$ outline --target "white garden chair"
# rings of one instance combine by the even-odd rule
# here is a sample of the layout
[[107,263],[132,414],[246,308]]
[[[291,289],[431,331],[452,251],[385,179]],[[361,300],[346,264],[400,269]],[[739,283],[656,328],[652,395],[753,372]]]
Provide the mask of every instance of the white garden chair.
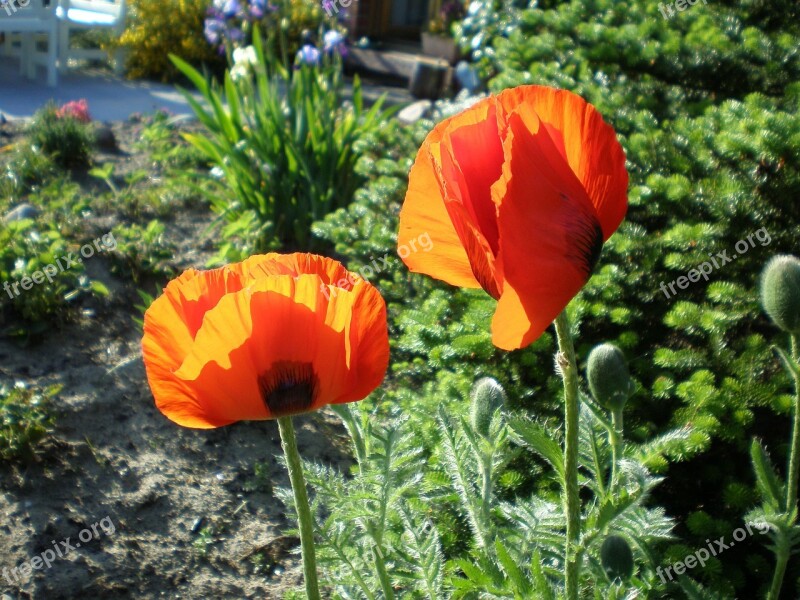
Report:
[[[6,43],[10,49],[13,40],[19,40],[19,51],[11,53],[19,56],[21,73],[32,80],[36,75],[36,67],[40,65],[46,68],[48,85],[54,88],[57,84],[57,24],[55,16],[55,0],[51,0],[51,4],[46,5],[44,0],[0,0],[0,32],[4,32],[9,40]],[[39,42],[46,42],[46,51],[39,51]]]
[[[73,48],[70,41],[71,33],[77,30],[86,30],[103,29],[110,30],[119,36],[123,33],[125,24],[126,10],[125,0],[61,0],[56,12],[59,24],[59,62],[62,70],[67,68],[69,59],[86,60],[106,60],[107,54],[103,49],[97,49]],[[114,66],[117,73],[121,73],[124,66],[122,53],[119,49],[115,54]]]

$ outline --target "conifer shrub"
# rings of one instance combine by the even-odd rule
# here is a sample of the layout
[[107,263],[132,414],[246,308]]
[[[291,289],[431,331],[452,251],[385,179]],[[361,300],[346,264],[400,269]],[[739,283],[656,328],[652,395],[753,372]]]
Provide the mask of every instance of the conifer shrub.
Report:
[[[800,59],[796,51],[798,20],[775,18],[775,13],[754,2],[696,4],[668,22],[660,15],[657,3],[573,0],[520,10],[518,19],[489,41],[494,92],[526,82],[562,87],[585,96],[617,130],[628,157],[630,209],[625,223],[606,245],[592,279],[571,306],[580,336],[579,357],[601,340],[615,344],[627,356],[636,389],[626,405],[626,435],[639,444],[658,438],[661,451],[648,455],[643,465],[666,480],[652,494],[676,521],[675,538],[654,548],[666,566],[738,528],[758,500],[750,462],[751,438],[787,440],[790,380],[769,348],[775,339],[768,318],[759,312],[758,280],[763,264],[773,255],[795,253],[800,229]],[[332,241],[351,268],[390,253],[396,267],[375,274],[374,280],[389,301],[394,359],[386,395],[408,409],[425,446],[435,448],[442,434],[427,416],[441,404],[458,413],[474,379],[491,375],[507,389],[510,410],[526,409],[546,422],[558,413],[559,382],[552,364],[553,339],[549,332],[527,349],[508,354],[495,351],[488,330],[494,303],[483,293],[449,288],[405,272],[395,254],[396,215],[405,192],[404,179],[421,136],[433,125],[429,121],[414,131],[400,131],[389,148],[411,148],[403,160],[371,163],[378,176],[356,195],[355,203],[315,225],[315,233]],[[697,592],[726,598],[764,596],[771,575],[770,554],[755,543],[736,545],[690,574],[704,585]],[[498,485],[505,498],[547,488],[538,476],[547,469],[534,454],[524,453],[514,459]],[[684,288],[673,283],[708,262],[712,270]],[[794,588],[798,565],[790,563],[784,588]],[[438,527],[444,543],[455,543],[445,527]],[[669,431],[687,431],[684,437],[657,437]]]

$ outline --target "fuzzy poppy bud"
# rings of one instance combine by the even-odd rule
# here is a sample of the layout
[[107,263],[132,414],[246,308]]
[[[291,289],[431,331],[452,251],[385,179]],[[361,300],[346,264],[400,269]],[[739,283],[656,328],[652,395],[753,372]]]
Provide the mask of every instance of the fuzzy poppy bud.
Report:
[[800,335],[800,259],[790,255],[780,255],[772,258],[764,268],[761,278],[761,300],[765,311],[779,328],[794,335]]
[[623,353],[619,348],[611,344],[602,344],[592,349],[588,357],[587,376],[590,389],[597,402],[608,410],[622,410],[630,396],[633,386]]
[[504,390],[500,384],[494,379],[489,377],[484,377],[475,382],[471,391],[471,423],[476,432],[483,436],[487,436],[493,415],[501,407],[506,403],[506,395]]
[[604,570],[611,581],[620,580],[625,581],[632,575],[634,568],[633,554],[630,545],[623,537],[615,535],[610,535],[604,541],[600,549],[601,561]]

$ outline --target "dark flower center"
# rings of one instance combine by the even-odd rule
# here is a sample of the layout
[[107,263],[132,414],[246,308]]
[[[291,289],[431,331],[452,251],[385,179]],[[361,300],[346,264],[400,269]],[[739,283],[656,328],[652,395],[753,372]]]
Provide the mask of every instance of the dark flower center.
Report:
[[567,258],[575,263],[585,274],[586,281],[590,278],[599,259],[603,245],[603,231],[596,217],[562,192],[561,197],[570,207],[560,215],[561,219],[560,225],[564,228],[571,242],[567,254]]
[[279,417],[306,412],[313,404],[318,392],[319,382],[312,364],[292,361],[280,361],[273,364],[269,371],[263,373],[257,378],[262,398],[272,416]]

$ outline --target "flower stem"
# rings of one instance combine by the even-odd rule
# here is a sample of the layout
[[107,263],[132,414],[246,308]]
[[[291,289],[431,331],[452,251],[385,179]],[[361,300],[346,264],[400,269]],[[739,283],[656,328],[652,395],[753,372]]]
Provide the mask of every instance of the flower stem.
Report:
[[301,549],[306,593],[309,600],[321,600],[317,575],[312,518],[301,461],[297,446],[295,431],[291,416],[277,418],[284,453],[294,496],[295,504],[298,515],[298,521],[301,543]]
[[[784,510],[788,514],[795,510],[797,503],[798,484],[800,480],[800,376],[795,368],[794,373],[795,399],[793,409],[793,419],[792,434],[787,481],[786,496]],[[775,543],[776,565],[768,597],[769,600],[779,600],[784,577],[791,551],[791,547],[785,533],[781,531]],[[792,335],[792,354],[791,358],[795,364],[800,360],[800,336]]]
[[[777,542],[776,557],[776,565],[769,593],[767,597],[768,600],[779,600],[784,576],[788,561],[790,550],[785,540],[781,539]],[[783,533],[780,538],[784,538]]]
[[[792,434],[787,491],[786,505],[785,510],[790,513],[796,506],[797,502],[798,484],[800,480],[800,378],[795,370],[794,382],[795,396]],[[792,336],[792,358],[795,363],[798,361],[798,354],[800,354],[798,336]]]
[[571,335],[566,309],[555,320],[559,351],[558,359],[564,385],[565,409],[565,440],[564,453],[565,479],[562,497],[564,509],[567,520],[565,558],[566,562],[565,577],[566,600],[577,600],[579,596],[579,582],[580,572],[579,553],[580,531],[580,502],[578,484],[579,393],[576,360],[573,341]]
[[384,558],[380,545],[376,544],[372,550],[378,576],[384,596],[388,600],[393,600],[395,596],[388,573],[386,569]]
[[[484,455],[480,457],[482,462],[481,475],[482,475],[481,510],[482,526],[485,531],[489,531],[491,524],[491,507],[492,485],[492,469],[493,457]],[[491,552],[491,548],[487,548],[487,552]]]
[[614,490],[614,486],[618,477],[619,468],[618,464],[622,456],[623,426],[623,413],[622,409],[614,409],[612,412],[613,433],[611,442],[612,448],[612,469],[610,489]]

